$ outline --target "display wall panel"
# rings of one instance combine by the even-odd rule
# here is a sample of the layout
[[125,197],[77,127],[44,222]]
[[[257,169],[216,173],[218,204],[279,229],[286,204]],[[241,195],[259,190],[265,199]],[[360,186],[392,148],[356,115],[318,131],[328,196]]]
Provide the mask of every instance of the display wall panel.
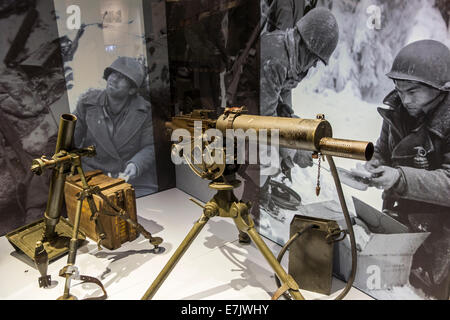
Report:
[[[404,108],[393,104],[395,84],[386,74],[391,70],[395,58],[403,47],[418,40],[431,39],[449,47],[450,37],[445,5],[429,1],[373,1],[317,1],[317,8],[329,8],[338,22],[339,40],[327,66],[320,61],[290,89],[292,98],[286,97],[284,102],[291,101],[292,111],[297,117],[314,119],[319,114],[323,114],[333,127],[333,137],[370,141],[376,144],[376,155],[383,151],[386,160],[379,174],[388,180],[397,172],[395,168],[400,166],[406,180],[405,187],[408,191],[400,195],[376,178],[372,181],[361,179],[366,172],[365,162],[341,159],[336,159],[348,206],[357,222],[354,226],[359,250],[358,271],[355,286],[378,299],[447,299],[449,283],[448,218],[449,206],[444,199],[448,196],[448,177],[446,178],[445,150],[431,152],[427,142],[420,139],[406,146],[414,130],[405,127],[419,125],[405,115],[399,125],[403,127],[400,140],[405,139],[402,148],[411,148],[404,154],[398,154],[396,129],[387,127],[386,114],[394,111],[379,111],[378,108],[395,110]],[[275,175],[270,178],[278,184],[270,191],[263,190],[260,217],[261,233],[281,244],[285,244],[289,237],[289,226],[294,215],[302,214],[326,217],[335,214],[342,216],[335,187],[327,162],[321,162],[320,182],[321,194],[316,196],[319,165],[318,160],[308,161],[298,155],[290,172],[291,180],[284,174]],[[272,31],[286,34],[294,27],[296,7],[308,1],[267,1],[277,4],[271,16],[284,19],[272,24]],[[335,273],[348,279],[350,267],[349,243],[342,242],[336,249],[340,252],[335,261]],[[284,208],[286,200],[274,197],[273,189],[296,192],[302,203],[295,211]],[[273,51],[274,45],[273,36],[267,36],[261,40],[261,55],[281,58],[287,54],[283,49]],[[261,101],[262,114],[271,105],[264,100],[266,80],[262,74]],[[434,58],[426,57],[411,64],[408,72],[412,73],[421,63],[431,65]],[[441,112],[448,114],[448,108],[445,104],[446,89],[442,88],[438,99],[442,98]],[[419,164],[417,151],[420,147],[429,151],[419,159],[430,165],[425,168]],[[399,220],[408,231],[400,234],[392,230]],[[423,122],[430,127],[438,112],[430,113]],[[388,226],[381,231],[375,227],[384,219]],[[325,40],[333,30],[317,35]],[[405,205],[405,199],[418,200],[413,204]],[[421,186],[429,190],[413,195]],[[387,142],[393,148],[380,151]],[[287,15],[291,18],[291,26],[286,26]],[[291,31],[292,43],[298,38]],[[302,61],[300,56],[297,66],[300,71]],[[390,129],[389,142],[384,141]],[[395,245],[390,243],[396,235]],[[448,69],[445,77],[450,80]],[[441,159],[431,165],[435,158]],[[441,61],[444,71],[446,63]],[[290,6],[291,10],[283,10]]]
[[[83,165],[86,170],[101,170],[110,176],[123,178],[133,185],[136,191],[136,196],[140,197],[174,186],[174,178],[173,168],[167,160],[169,149],[167,139],[163,127],[171,106],[168,77],[166,39],[164,28],[154,22],[158,19],[152,19],[153,15],[164,21],[164,7],[154,5],[161,2],[136,0],[132,1],[55,1],[60,36],[64,39],[67,52],[65,63],[66,79],[71,110],[78,118],[77,127],[75,131],[75,143],[79,148],[92,144],[97,147],[97,157],[83,161]],[[127,81],[129,88],[120,87],[119,80],[114,78],[117,73]],[[124,94],[119,92],[129,90]]]
[[[250,114],[259,114],[259,36],[252,39],[252,35],[260,30],[260,1],[230,1],[224,0],[208,1],[184,0],[167,2],[167,16],[171,85],[176,115],[186,114],[198,109],[206,109],[211,111],[210,115],[213,120],[222,114],[226,107],[245,106]],[[180,165],[177,169],[177,187],[203,201],[208,201],[216,191],[208,188],[209,181],[203,180],[192,173],[187,165]],[[259,209],[257,203],[258,184],[259,178],[258,167],[251,171],[243,169],[235,176],[244,184],[235,192],[245,200],[254,202],[252,213],[257,223]],[[229,91],[234,78],[239,78],[237,87],[230,98]],[[238,67],[237,59],[246,55]]]
[[171,146],[170,135],[165,126],[165,121],[168,121],[174,112],[174,103],[171,94],[168,35],[167,26],[166,1],[154,0],[145,0],[143,3],[143,15],[145,31],[146,50],[149,61],[148,65],[149,75],[148,79],[149,83],[148,96],[153,106],[153,110],[155,142],[155,148],[157,155],[156,163],[157,171],[163,173],[158,175],[159,191],[170,188],[175,187],[175,169],[171,160]]
[[43,154],[52,155],[55,149],[59,119],[62,114],[69,112],[69,106],[60,51],[59,40],[53,1],[41,0],[37,1],[3,1],[0,7],[0,24],[3,34],[0,41],[0,162],[3,168],[0,174],[0,234],[3,235],[8,232],[42,217],[47,201],[47,192],[49,185],[49,175],[38,177],[32,174],[30,168],[32,159],[41,157]]

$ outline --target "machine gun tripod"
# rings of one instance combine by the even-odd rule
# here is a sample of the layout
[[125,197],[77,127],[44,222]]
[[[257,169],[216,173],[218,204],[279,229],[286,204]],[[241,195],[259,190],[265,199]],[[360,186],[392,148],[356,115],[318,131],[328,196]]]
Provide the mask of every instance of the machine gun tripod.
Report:
[[191,199],[195,203],[203,208],[203,214],[193,227],[166,265],[142,298],[147,300],[152,298],[169,274],[210,219],[214,217],[224,217],[233,219],[235,224],[239,230],[247,233],[253,241],[269,263],[283,283],[287,284],[287,288],[292,296],[296,299],[303,299],[298,286],[294,279],[283,269],[258,233],[255,228],[254,222],[250,215],[251,204],[244,202],[238,200],[234,194],[233,190],[239,187],[241,182],[232,178],[228,180],[225,176],[222,176],[210,183],[209,187],[217,191],[216,195],[207,203],[204,206],[197,202]]

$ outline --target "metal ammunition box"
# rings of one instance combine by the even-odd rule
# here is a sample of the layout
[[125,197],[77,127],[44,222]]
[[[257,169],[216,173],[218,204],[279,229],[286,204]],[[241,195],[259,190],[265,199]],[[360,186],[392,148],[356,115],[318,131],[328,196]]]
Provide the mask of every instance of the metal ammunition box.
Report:
[[[133,221],[137,222],[135,192],[133,187],[122,179],[117,179],[104,175],[100,170],[85,173],[90,186],[99,186],[101,190],[109,200],[123,209],[128,213]],[[99,211],[101,213],[98,218],[103,227],[106,237],[102,242],[103,246],[111,250],[120,248],[123,243],[135,240],[137,236],[137,231],[123,220],[116,216],[108,216],[108,212],[114,212],[99,196],[94,195],[94,200]],[[81,183],[79,175],[66,178],[65,189],[65,198],[68,216],[69,220],[73,223],[75,217],[77,201],[77,194],[82,191]],[[83,203],[80,225],[80,229],[85,235],[96,242],[98,239],[95,226],[95,222],[91,220],[91,212],[86,200]]]
[[296,233],[303,229],[308,225],[313,224],[314,227],[300,236],[292,245],[289,251],[289,272],[299,285],[301,289],[328,295],[331,295],[333,263],[333,255],[334,243],[331,241],[327,241],[327,236],[334,231],[339,230],[339,226],[335,221],[331,220],[295,215],[290,226],[290,235],[291,237]]

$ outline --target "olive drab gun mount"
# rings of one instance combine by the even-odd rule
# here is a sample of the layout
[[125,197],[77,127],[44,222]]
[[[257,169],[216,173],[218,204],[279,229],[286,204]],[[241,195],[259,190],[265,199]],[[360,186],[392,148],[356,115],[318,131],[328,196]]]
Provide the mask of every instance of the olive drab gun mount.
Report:
[[[70,294],[70,284],[72,279],[95,283],[100,286],[104,294],[101,298],[106,298],[106,291],[99,280],[88,276],[79,275],[78,270],[75,265],[78,243],[80,239],[85,239],[84,235],[80,236],[79,226],[84,199],[87,201],[91,214],[90,220],[95,222],[96,230],[99,239],[97,243],[100,251],[101,242],[106,237],[99,219],[99,214],[105,214],[118,217],[131,225],[146,237],[154,247],[153,252],[158,253],[162,252],[160,245],[164,240],[158,237],[154,237],[139,224],[131,219],[128,213],[113,203],[103,194],[99,186],[90,186],[82,168],[81,157],[93,157],[97,154],[94,146],[78,149],[73,148],[73,139],[77,118],[71,114],[65,114],[61,116],[55,153],[50,160],[44,156],[32,161],[31,170],[36,175],[42,175],[45,170],[52,170],[52,175],[49,190],[48,200],[43,221],[33,224],[21,229],[22,239],[27,238],[28,229],[33,229],[33,236],[28,237],[28,242],[41,242],[48,254],[48,260],[52,260],[69,251],[67,264],[58,274],[66,279],[64,294],[59,300],[73,300],[77,298]],[[65,219],[61,217],[65,179],[69,175],[79,174],[82,184],[82,190],[77,196],[77,204],[73,228]],[[16,239],[8,239],[31,258],[35,260],[37,258],[29,253],[28,247],[35,247],[35,244],[21,242]],[[98,195],[112,210],[107,212],[99,212],[92,195]]]
[[[278,129],[279,147],[312,151],[316,158],[324,157],[328,160],[348,229],[344,232],[349,234],[352,250],[352,271],[346,287],[338,297],[339,299],[346,295],[350,289],[356,273],[356,243],[351,221],[334,161],[333,156],[367,161],[371,159],[374,151],[373,143],[360,141],[337,139],[332,138],[332,129],[330,123],[324,119],[324,115],[318,115],[316,119],[287,118],[246,115],[244,108],[226,108],[224,114],[217,119],[209,119],[210,110],[195,110],[190,114],[173,117],[171,121],[166,123],[166,127],[171,130],[180,129],[185,129],[192,140],[199,138],[192,135],[195,131],[196,122],[201,122],[202,128],[201,133],[203,138],[207,129],[217,129],[225,134],[227,129],[242,130],[252,129],[256,131],[266,130],[269,134],[271,129]],[[270,265],[281,282],[281,286],[275,294],[274,299],[288,293],[293,299],[300,300],[304,299],[295,280],[283,268],[257,232],[250,214],[251,204],[239,201],[232,191],[239,186],[240,182],[233,177],[239,166],[204,161],[199,165],[194,163],[183,154],[191,169],[203,179],[212,181],[209,186],[217,192],[213,199],[204,205],[192,199],[196,204],[203,208],[203,214],[190,231],[162,270],[143,296],[144,300],[151,299],[198,235],[210,218],[218,216],[232,218],[239,230],[248,234]],[[181,142],[173,145],[173,152],[179,155],[181,150],[179,146]],[[320,192],[319,185],[316,192]],[[195,148],[191,146],[191,152]]]

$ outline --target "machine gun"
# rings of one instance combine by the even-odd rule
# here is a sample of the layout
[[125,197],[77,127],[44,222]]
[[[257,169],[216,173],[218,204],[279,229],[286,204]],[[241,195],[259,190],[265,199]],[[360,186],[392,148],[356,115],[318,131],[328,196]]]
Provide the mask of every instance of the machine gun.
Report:
[[[217,119],[208,118],[209,110],[196,110],[190,114],[173,117],[171,121],[166,123],[166,127],[172,130],[182,129],[187,137],[193,139],[199,139],[193,135],[198,129],[198,123],[201,123],[201,135],[205,134],[208,129],[216,129],[225,134],[228,129],[243,130],[253,129],[258,132],[262,130],[270,131],[277,128],[280,147],[312,151],[314,156],[321,160],[323,156],[328,160],[348,228],[352,250],[352,271],[346,287],[337,299],[342,299],[350,289],[356,273],[356,243],[351,221],[334,161],[332,156],[368,161],[373,157],[374,147],[371,142],[338,139],[332,138],[332,129],[330,123],[326,121],[324,115],[318,115],[316,119],[286,118],[246,115],[243,108],[227,108],[224,113]],[[264,242],[254,227],[254,223],[249,213],[252,204],[239,201],[233,193],[233,189],[237,188],[240,182],[233,177],[240,165],[204,161],[198,164],[187,156],[183,155],[192,170],[203,179],[211,180],[209,187],[217,190],[217,194],[205,206],[191,199],[204,209],[201,217],[191,230],[141,299],[151,299],[210,218],[217,216],[232,218],[240,231],[247,233],[264,256],[283,284],[274,296],[274,299],[288,292],[295,299],[304,299],[295,280],[285,271]],[[179,154],[182,149],[178,146],[181,142],[173,145],[173,152]]]

